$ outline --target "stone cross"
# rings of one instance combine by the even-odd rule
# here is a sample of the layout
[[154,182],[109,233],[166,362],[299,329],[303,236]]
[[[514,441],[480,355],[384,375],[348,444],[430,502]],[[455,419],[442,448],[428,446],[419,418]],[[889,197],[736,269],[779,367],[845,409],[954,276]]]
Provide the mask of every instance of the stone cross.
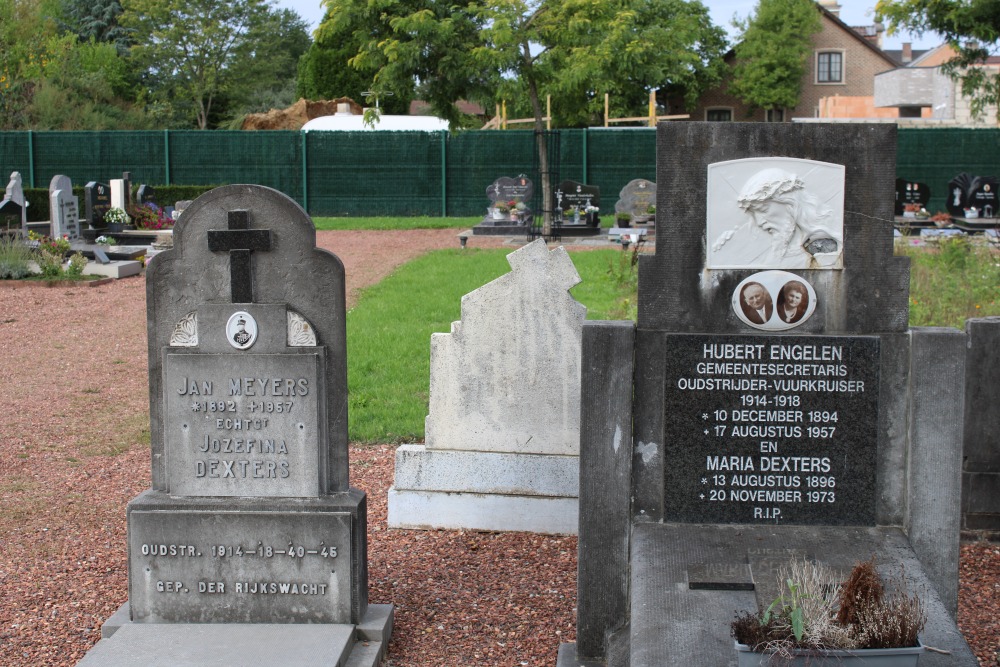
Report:
[[208,230],[209,249],[214,252],[229,252],[230,262],[231,298],[233,303],[253,303],[253,280],[251,264],[251,251],[269,251],[271,247],[271,230],[249,230],[249,212],[245,210],[228,211],[228,230]]

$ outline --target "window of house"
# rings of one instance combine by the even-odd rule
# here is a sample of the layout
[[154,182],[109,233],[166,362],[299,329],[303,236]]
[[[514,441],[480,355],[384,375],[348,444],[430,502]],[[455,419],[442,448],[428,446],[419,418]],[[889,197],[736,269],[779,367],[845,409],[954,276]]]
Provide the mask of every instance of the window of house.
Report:
[[732,121],[732,110],[729,108],[715,108],[706,110],[706,121],[716,121],[725,122]]
[[838,51],[832,52],[821,52],[817,53],[817,83],[843,83],[843,53]]
[[767,109],[765,112],[765,122],[784,122],[784,109]]

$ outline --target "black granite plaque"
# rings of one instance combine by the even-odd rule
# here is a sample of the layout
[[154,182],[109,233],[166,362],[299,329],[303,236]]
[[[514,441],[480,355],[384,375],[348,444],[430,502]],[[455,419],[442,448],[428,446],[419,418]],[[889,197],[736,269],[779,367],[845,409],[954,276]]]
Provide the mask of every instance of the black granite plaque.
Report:
[[980,218],[992,218],[997,217],[998,209],[998,180],[994,177],[980,177],[976,179],[974,188],[969,195],[968,202],[970,206],[975,208]]
[[664,450],[665,487],[664,518],[670,521],[716,523],[779,523],[820,525],[875,525],[879,344],[877,337],[767,336],[714,336],[679,334],[668,336],[666,358]]

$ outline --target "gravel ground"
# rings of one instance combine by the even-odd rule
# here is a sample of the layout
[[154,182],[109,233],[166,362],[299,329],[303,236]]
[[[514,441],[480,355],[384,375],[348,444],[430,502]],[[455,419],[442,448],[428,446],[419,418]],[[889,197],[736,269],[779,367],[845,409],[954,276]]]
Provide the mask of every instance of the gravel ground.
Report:
[[[0,359],[0,402],[4,407],[0,440],[0,666],[74,665],[99,638],[99,625],[126,600],[127,574],[124,510],[128,501],[149,486],[148,424],[145,330],[145,279],[136,277],[97,287],[0,286],[0,331],[5,347]],[[368,492],[370,601],[395,604],[397,622],[389,652],[391,667],[554,665],[558,643],[575,639],[576,538],[449,531],[422,532],[386,530],[386,493],[394,474],[392,446],[351,448],[351,483]],[[350,304],[360,288],[381,279],[400,263],[436,247],[457,247],[455,229],[407,232],[318,232],[319,245],[335,252],[345,263]],[[984,665],[995,665],[1000,635],[1000,545],[980,543],[962,546],[959,623]],[[498,247],[501,240],[472,238],[471,247]]]

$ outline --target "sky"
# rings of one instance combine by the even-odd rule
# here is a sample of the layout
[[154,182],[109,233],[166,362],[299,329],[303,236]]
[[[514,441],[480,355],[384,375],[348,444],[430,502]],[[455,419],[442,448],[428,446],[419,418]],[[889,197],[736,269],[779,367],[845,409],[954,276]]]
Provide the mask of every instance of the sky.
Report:
[[[726,29],[732,40],[733,30],[730,24],[734,14],[741,18],[745,18],[756,4],[755,0],[701,0],[708,6],[714,23]],[[840,0],[842,6],[840,17],[846,24],[854,26],[870,25],[874,22],[873,15],[875,0]],[[319,0],[274,0],[277,7],[293,9],[310,25],[310,31],[314,30],[322,19],[324,12]],[[904,41],[911,41],[914,49],[928,49],[938,45],[942,41],[934,35],[925,35],[921,38],[903,34],[884,38],[883,49],[899,49]]]

